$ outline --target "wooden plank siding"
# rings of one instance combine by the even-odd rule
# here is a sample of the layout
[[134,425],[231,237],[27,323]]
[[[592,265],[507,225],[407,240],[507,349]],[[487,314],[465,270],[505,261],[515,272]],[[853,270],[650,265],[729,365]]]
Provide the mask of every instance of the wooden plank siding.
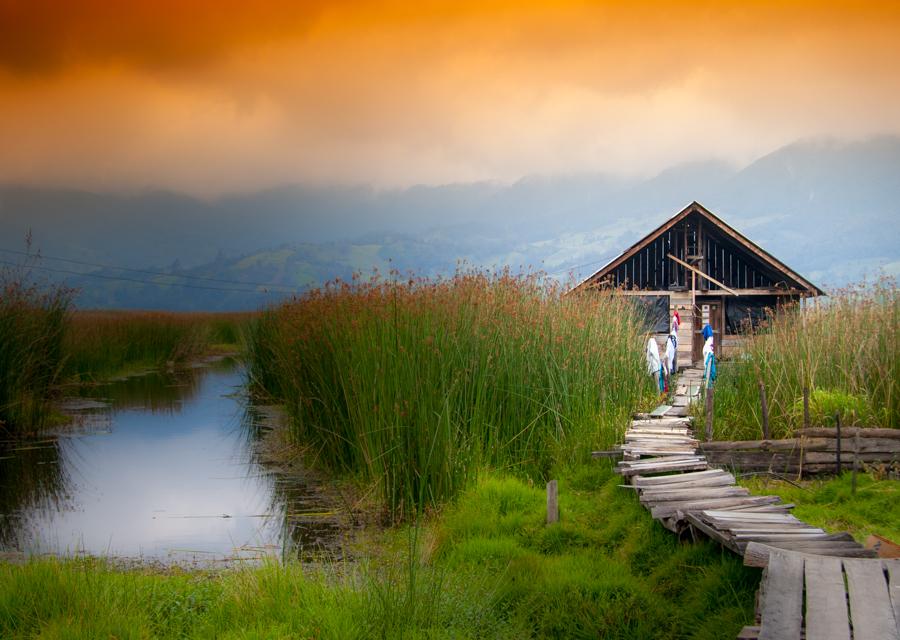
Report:
[[[735,352],[741,341],[730,333],[735,328],[726,322],[726,292],[729,300],[744,300],[752,308],[758,308],[774,300],[794,300],[824,294],[821,290],[732,228],[701,205],[693,202],[576,287],[572,292],[586,291],[594,288],[613,289],[626,296],[669,296],[669,312],[677,310],[682,320],[678,335],[679,344],[677,357],[680,367],[689,366],[700,354],[699,326],[702,304],[715,305],[713,326],[716,331],[716,349],[718,357],[727,357]],[[659,347],[664,350],[666,334],[655,334]],[[760,296],[770,296],[767,301],[760,300]]]

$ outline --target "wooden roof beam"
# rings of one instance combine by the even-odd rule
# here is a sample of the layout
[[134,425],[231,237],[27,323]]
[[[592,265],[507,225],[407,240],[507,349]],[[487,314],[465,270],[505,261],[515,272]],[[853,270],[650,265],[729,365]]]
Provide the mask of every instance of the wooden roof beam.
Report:
[[706,274],[699,269],[678,258],[671,254],[667,254],[670,259],[709,281],[717,285],[732,295],[738,296],[738,293],[717,280]]

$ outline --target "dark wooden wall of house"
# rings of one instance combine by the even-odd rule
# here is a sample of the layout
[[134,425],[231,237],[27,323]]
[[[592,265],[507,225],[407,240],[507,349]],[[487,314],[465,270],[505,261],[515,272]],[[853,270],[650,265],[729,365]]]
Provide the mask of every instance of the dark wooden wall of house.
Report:
[[[673,228],[665,232],[610,273],[610,277],[605,284],[609,286],[648,290],[681,290],[690,288],[692,274],[689,270],[668,258],[668,254],[695,265],[702,271],[733,289],[770,289],[779,287],[779,275],[754,255],[720,232],[708,222],[704,225],[703,220],[698,214],[686,218]],[[698,276],[696,286],[698,290],[717,291],[721,287]],[[702,256],[699,262],[695,256]]]

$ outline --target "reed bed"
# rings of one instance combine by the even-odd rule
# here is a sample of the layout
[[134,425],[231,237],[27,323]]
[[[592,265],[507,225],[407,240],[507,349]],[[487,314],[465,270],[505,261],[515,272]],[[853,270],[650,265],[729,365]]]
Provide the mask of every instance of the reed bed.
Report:
[[582,459],[592,447],[609,445],[617,440],[629,413],[653,391],[643,371],[642,325],[629,301],[611,295],[563,296],[561,289],[543,285],[537,276],[514,277],[508,273],[465,272],[447,280],[393,279],[333,283],[265,313],[252,324],[248,337],[249,375],[256,390],[286,404],[296,442],[310,445],[318,461],[330,469],[357,474],[365,481],[376,481],[392,518],[402,518],[411,510],[434,505],[458,493],[482,468],[500,468],[541,480],[555,463]]
[[900,296],[895,282],[882,280],[872,285],[859,285],[838,291],[817,308],[791,308],[781,311],[754,335],[750,336],[739,354],[732,359],[721,363],[715,394],[716,438],[721,439],[758,439],[763,437],[759,382],[765,383],[772,437],[788,437],[803,424],[803,387],[810,389],[810,420],[813,426],[834,426],[835,414],[840,413],[842,424],[899,428],[900,424],[900,343],[898,333],[900,325]]
[[240,347],[242,328],[252,314],[183,313],[112,311],[75,311],[72,304],[73,290],[48,282],[36,282],[32,276],[28,261],[17,267],[0,270],[0,436],[21,436],[35,433],[63,417],[53,411],[49,400],[54,389],[63,382],[85,382],[167,365],[176,366],[213,351],[236,351]]
[[240,341],[241,325],[249,319],[249,314],[195,313],[183,313],[148,311],[78,311],[73,314],[64,340],[65,374],[71,377],[95,379],[121,374],[130,370],[182,364],[207,353],[216,347],[236,349]]
[[59,377],[63,354],[62,344],[70,308],[70,291],[57,287],[43,287],[33,283],[20,270],[0,269],[0,434],[14,435],[41,427],[48,420],[50,413],[46,398]]

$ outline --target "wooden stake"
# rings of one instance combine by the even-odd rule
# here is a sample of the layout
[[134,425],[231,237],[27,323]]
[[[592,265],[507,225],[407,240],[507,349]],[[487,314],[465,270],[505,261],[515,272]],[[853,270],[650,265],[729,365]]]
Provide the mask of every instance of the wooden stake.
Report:
[[809,387],[805,386],[803,390],[803,428],[810,428],[809,415]]
[[835,415],[836,425],[836,475],[840,475],[841,471],[841,425],[840,414],[838,411]]
[[854,439],[854,456],[852,472],[852,494],[855,495],[857,486],[857,476],[859,465],[859,452],[860,444],[859,427],[857,427]]
[[556,480],[551,480],[547,485],[547,524],[557,523],[559,518],[558,507],[558,489]]
[[769,418],[765,387],[764,383],[760,379],[759,384],[759,388],[762,414],[762,418],[763,440],[769,440]]
[[714,387],[707,387],[706,392],[706,438],[707,442],[711,442],[713,438],[713,420],[714,398],[713,396],[714,392]]

